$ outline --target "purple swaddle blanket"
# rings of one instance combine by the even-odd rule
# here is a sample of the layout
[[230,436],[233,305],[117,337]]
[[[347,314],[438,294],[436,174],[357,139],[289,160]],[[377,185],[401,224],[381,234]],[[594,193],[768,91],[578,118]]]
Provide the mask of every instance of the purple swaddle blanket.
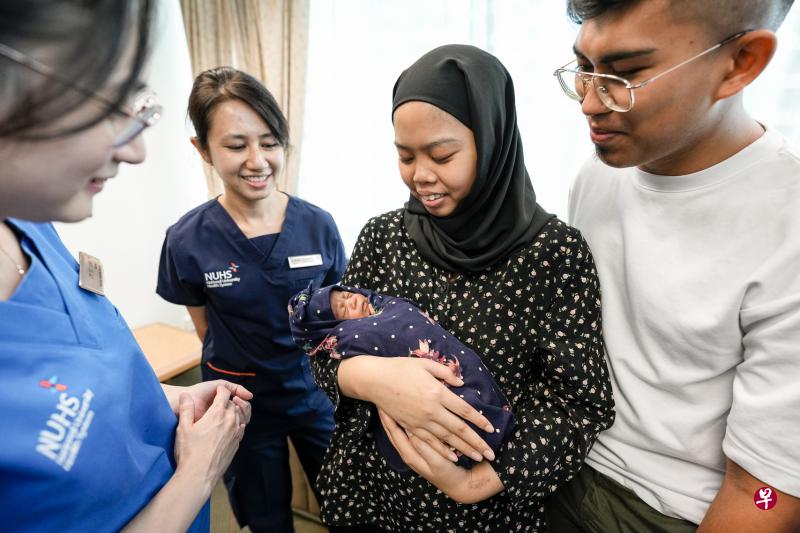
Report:
[[[305,289],[293,297],[289,302],[290,328],[295,342],[310,356],[328,355],[333,358],[346,358],[359,355],[424,357],[446,365],[462,378],[465,384],[461,387],[448,387],[486,417],[496,430],[491,434],[467,422],[487,443],[496,453],[514,427],[514,418],[507,400],[478,355],[409,301],[401,298],[377,294],[368,290],[337,285],[314,290]],[[363,295],[367,297],[375,312],[363,318],[336,320],[330,304],[330,295],[334,289]],[[400,472],[409,470],[389,440],[379,420],[375,428],[376,445],[391,467]],[[470,457],[459,454],[459,466],[470,468],[475,464]]]

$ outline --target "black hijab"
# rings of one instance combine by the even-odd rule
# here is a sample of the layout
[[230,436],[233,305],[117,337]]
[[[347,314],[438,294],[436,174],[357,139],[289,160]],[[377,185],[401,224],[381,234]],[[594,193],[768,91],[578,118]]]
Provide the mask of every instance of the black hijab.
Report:
[[446,45],[428,52],[400,75],[394,87],[393,112],[402,104],[411,101],[427,102],[450,114],[472,130],[478,154],[476,180],[470,191],[451,214],[445,217],[436,217],[429,214],[420,201],[412,196],[404,208],[404,221],[406,230],[424,258],[441,268],[456,272],[479,272],[506,258],[519,248],[531,242],[554,215],[545,212],[536,202],[535,193],[524,163],[522,144],[517,124],[513,83],[509,74],[497,58],[475,47],[463,45]]

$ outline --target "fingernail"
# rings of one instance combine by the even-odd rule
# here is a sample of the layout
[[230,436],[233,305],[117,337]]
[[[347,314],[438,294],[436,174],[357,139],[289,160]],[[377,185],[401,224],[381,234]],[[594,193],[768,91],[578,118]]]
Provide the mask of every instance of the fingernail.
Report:
[[458,460],[457,454],[451,453],[449,457],[452,462],[457,462]]
[[457,382],[457,386],[459,387],[464,385],[464,381],[462,379],[458,379]]
[[494,433],[494,428],[490,423],[485,426],[484,427],[485,431],[489,432],[490,433]]
[[483,456],[477,452],[474,452],[470,454],[470,457],[477,462],[479,462],[483,460]]
[[484,451],[484,455],[487,459],[491,461],[495,459],[495,455],[493,451],[489,449],[488,449]]

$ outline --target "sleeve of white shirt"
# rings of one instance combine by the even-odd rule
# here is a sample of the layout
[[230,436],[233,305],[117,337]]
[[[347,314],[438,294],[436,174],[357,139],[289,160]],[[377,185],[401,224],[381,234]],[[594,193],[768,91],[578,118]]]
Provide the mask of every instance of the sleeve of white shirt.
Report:
[[800,497],[800,277],[797,269],[800,264],[800,225],[796,218],[784,237],[784,246],[764,262],[747,287],[740,313],[744,359],[737,367],[733,385],[733,400],[722,449],[727,457],[764,483],[796,497]]
[[578,173],[573,179],[570,186],[568,197],[568,224],[574,225],[577,212],[579,208],[580,199],[584,182],[588,179],[587,175],[591,176],[593,169],[596,169],[599,163],[596,155],[592,155],[584,162]]

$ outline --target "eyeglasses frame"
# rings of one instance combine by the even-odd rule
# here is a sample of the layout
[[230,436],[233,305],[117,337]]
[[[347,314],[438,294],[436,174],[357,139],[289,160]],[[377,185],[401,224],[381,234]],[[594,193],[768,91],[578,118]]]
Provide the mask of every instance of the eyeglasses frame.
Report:
[[[641,88],[691,62],[712,52],[754,30],[750,29],[740,31],[726,38],[707,49],[677,64],[646,80],[634,85],[627,79],[611,74],[585,72],[579,69],[569,69],[568,66],[577,61],[577,58],[555,70],[553,74],[558,80],[562,89],[567,96],[581,103],[585,97],[580,97],[574,90],[567,87],[560,73],[568,72],[580,77],[585,89],[590,83],[597,93],[598,86],[595,80],[599,78],[610,79],[623,83],[630,94],[630,104],[626,109],[620,108],[616,109],[603,102],[605,106],[612,110],[620,112],[627,112],[634,108],[635,98],[634,90]],[[587,82],[587,78],[591,78],[591,82]]]
[[48,66],[3,43],[0,43],[0,55],[41,75],[57,80],[82,94],[99,102],[113,111],[124,115],[134,120],[132,124],[116,135],[112,144],[112,148],[120,148],[128,143],[145,129],[153,125],[159,121],[164,110],[155,100],[155,93],[146,87],[139,91],[137,100],[144,100],[138,111],[131,111],[119,106],[95,92],[80,85],[60,74]]

